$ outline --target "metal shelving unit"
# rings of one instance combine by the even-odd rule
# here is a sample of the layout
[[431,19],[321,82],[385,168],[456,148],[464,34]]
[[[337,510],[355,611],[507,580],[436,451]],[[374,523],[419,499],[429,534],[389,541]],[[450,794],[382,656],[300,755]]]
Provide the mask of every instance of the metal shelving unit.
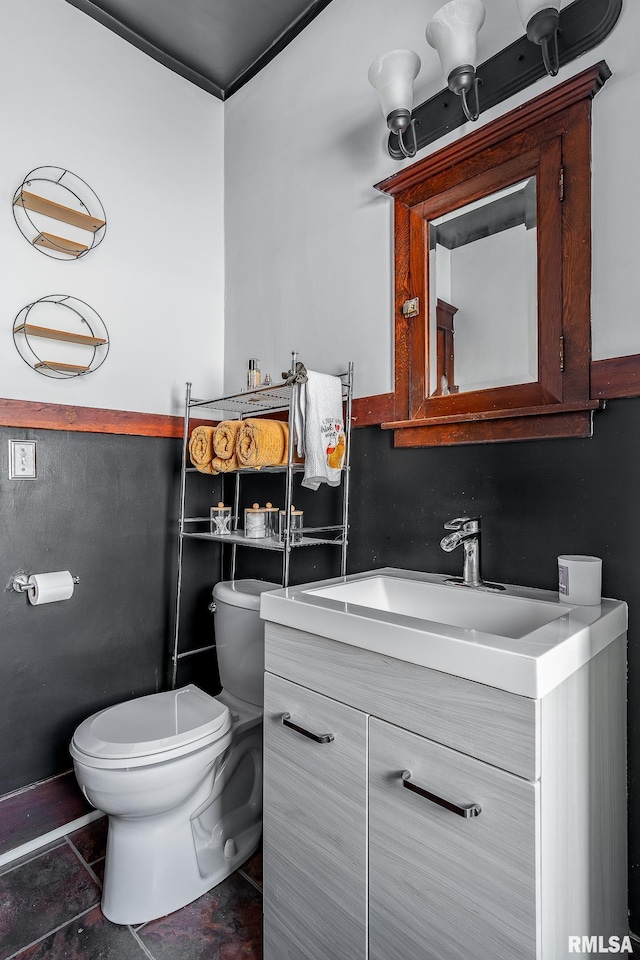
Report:
[[[179,651],[180,617],[184,544],[190,539],[210,540],[231,549],[231,579],[235,576],[237,547],[244,547],[276,552],[282,555],[282,586],[288,586],[292,550],[318,546],[331,546],[340,548],[340,573],[345,576],[348,541],[349,495],[352,396],[353,390],[353,363],[349,362],[347,371],[336,375],[341,378],[344,409],[345,453],[342,482],[337,490],[341,491],[341,522],[337,524],[302,528],[302,540],[292,541],[289,525],[295,473],[304,473],[304,464],[294,462],[294,399],[299,384],[287,382],[260,387],[224,397],[205,400],[193,398],[190,383],[186,384],[182,467],[181,474],[179,520],[177,597],[173,655],[173,687],[176,683],[179,659],[211,649],[213,645],[183,652]],[[185,507],[188,475],[199,472],[189,465],[188,445],[191,419],[195,410],[199,415],[206,411],[211,413],[214,421],[220,413],[220,419],[243,419],[252,416],[288,411],[289,439],[287,465],[257,469],[243,468],[220,476],[224,485],[233,482],[233,517],[239,517],[242,479],[251,475],[276,473],[283,475],[285,482],[284,508],[286,512],[287,524],[283,541],[276,537],[261,539],[246,539],[242,530],[223,535],[210,533],[210,517],[185,517]],[[291,377],[297,368],[297,352],[291,354]]]

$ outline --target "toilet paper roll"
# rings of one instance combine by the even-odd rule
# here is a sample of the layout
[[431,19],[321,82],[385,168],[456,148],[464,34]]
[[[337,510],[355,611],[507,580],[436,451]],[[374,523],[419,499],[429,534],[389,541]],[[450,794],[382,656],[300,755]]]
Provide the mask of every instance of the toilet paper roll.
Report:
[[29,588],[28,592],[29,600],[32,605],[37,605],[69,599],[73,594],[74,588],[73,577],[69,571],[58,571],[55,572],[33,575],[28,580]]

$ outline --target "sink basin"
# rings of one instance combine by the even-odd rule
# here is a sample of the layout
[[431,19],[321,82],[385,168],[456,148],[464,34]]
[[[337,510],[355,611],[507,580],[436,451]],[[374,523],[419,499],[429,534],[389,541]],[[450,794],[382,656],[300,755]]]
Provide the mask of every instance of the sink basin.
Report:
[[490,591],[448,583],[446,576],[389,568],[272,591],[261,595],[261,618],[383,655],[448,673],[532,698],[542,697],[624,632],[627,626],[627,604],[609,599],[596,606],[573,606],[559,600],[557,592],[508,585],[503,591]]
[[511,638],[519,638],[570,612],[571,607],[561,604],[510,596],[501,592],[492,593],[456,585],[440,584],[382,575],[308,590],[309,595],[339,601],[355,608],[350,612],[357,613],[356,606]]

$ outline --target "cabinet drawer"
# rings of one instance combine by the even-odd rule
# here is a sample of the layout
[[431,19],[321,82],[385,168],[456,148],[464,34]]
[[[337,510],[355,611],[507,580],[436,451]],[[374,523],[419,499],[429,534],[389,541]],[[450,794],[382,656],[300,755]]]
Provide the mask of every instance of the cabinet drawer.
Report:
[[[499,960],[535,960],[539,951],[536,915],[539,881],[538,786],[372,717],[370,724],[369,862],[370,894],[369,906],[370,960],[385,960],[398,955],[404,960],[469,960],[470,956]],[[404,787],[402,771],[410,771],[412,781],[439,798],[460,806],[479,804],[480,815],[466,818]]]
[[265,664],[268,671],[288,678],[398,726],[404,727],[461,752],[531,780],[539,777],[539,701],[515,695],[502,690],[430,669],[271,622],[265,624]]
[[[366,960],[366,767],[367,717],[358,711],[267,672],[265,679],[264,735],[264,875],[265,960],[306,957],[323,960],[347,957],[351,960]],[[318,742],[283,723],[283,715],[290,715],[290,723],[319,737],[332,736],[325,742]]]

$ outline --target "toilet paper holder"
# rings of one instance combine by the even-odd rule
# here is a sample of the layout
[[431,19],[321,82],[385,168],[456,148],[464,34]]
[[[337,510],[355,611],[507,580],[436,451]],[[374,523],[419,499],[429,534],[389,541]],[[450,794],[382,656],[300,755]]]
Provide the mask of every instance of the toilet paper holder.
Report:
[[[29,575],[25,574],[18,574],[13,577],[12,582],[13,590],[19,593],[26,593],[33,592],[35,588],[32,584],[29,583]],[[73,576],[72,578],[74,586],[80,582],[80,578],[77,576]]]

